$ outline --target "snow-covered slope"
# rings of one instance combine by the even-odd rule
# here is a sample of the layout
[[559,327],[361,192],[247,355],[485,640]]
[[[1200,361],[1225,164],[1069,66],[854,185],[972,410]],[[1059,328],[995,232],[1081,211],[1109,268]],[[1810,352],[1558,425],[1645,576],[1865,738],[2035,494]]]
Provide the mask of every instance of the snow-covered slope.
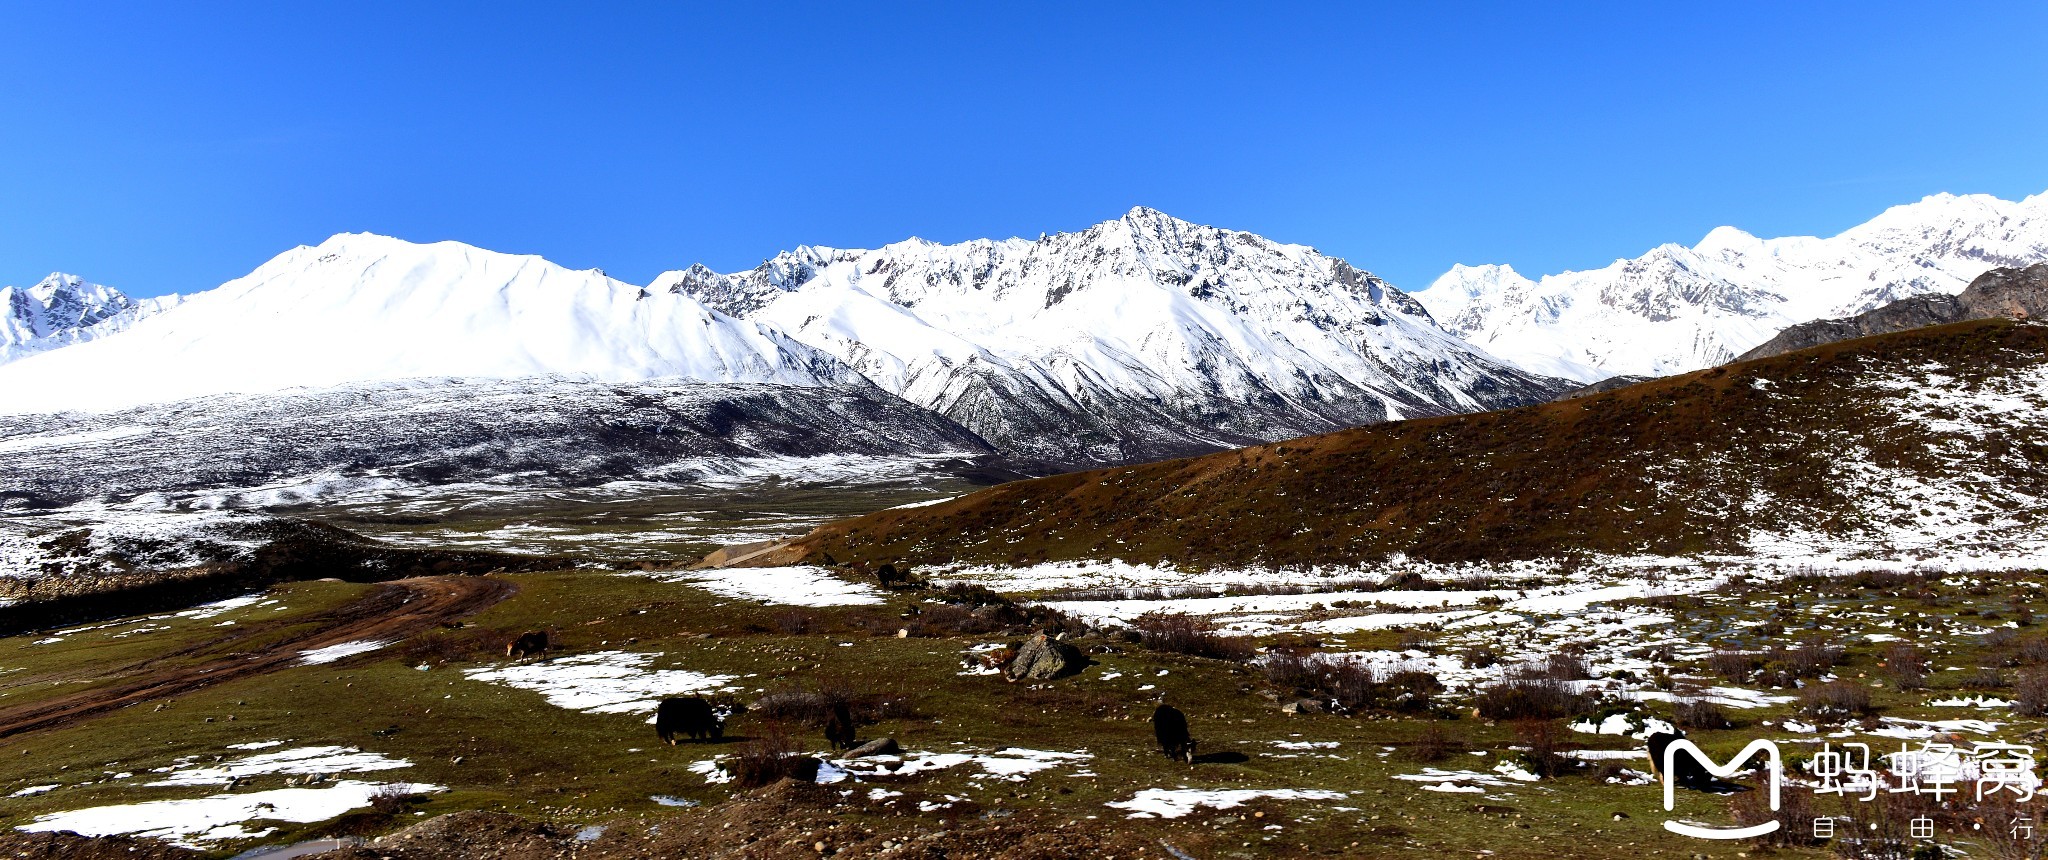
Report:
[[1532,280],[1504,265],[1457,266],[1416,296],[1447,329],[1531,371],[1592,381],[1618,374],[1663,375],[1719,364],[1765,341],[1784,328],[1813,319],[1851,316],[1917,293],[1958,293],[1975,277],[1998,265],[2018,267],[2048,259],[2048,192],[2015,203],[1986,195],[1938,195],[1892,209],[1832,238],[1800,237],[1761,239],[1731,227],[1717,228],[1692,248],[1669,244],[1598,270],[1561,273]]
[[700,266],[662,274],[649,288],[653,294],[694,295],[715,308],[768,325],[839,358],[882,387],[952,418],[1002,447],[1050,457],[1125,460],[1298,435],[1380,420],[1496,408],[1542,397],[1555,383],[1508,367],[1442,331],[1413,299],[1365,272],[1304,246],[1277,243],[1254,234],[1194,225],[1144,207],[1086,230],[1043,237],[942,245],[915,239],[867,251],[802,246],[747,272],[723,276]]
[[74,275],[55,272],[31,288],[0,287],[0,365],[41,352],[88,341],[126,329],[139,320],[177,305],[182,297],[172,295],[137,301],[110,287],[89,283]]
[[456,243],[415,244],[368,234],[340,234],[316,247],[289,250],[247,275],[136,322],[121,333],[0,365],[0,413],[111,409],[225,393],[255,393],[369,382],[473,377],[495,379],[553,376],[610,381],[661,379],[801,385],[864,385],[859,376],[841,363],[774,331],[712,311],[684,294],[651,294],[593,271],[571,271],[536,257],[495,253]]

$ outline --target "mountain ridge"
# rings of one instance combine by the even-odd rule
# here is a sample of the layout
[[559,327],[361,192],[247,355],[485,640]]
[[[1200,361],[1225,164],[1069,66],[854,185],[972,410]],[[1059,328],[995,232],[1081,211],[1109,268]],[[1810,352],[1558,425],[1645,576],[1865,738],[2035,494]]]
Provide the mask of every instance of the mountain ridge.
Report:
[[1372,564],[1400,556],[1445,563],[1603,555],[1919,558],[1927,554],[2048,556],[2048,526],[2037,500],[2048,496],[2048,448],[2039,441],[2048,424],[2048,324],[1992,318],[1840,342],[1533,407],[1381,424],[1180,460],[1064,474],[1005,484],[938,504],[841,520],[754,558],[757,564],[903,561],[943,565],[1118,561],[1204,567]]
[[1611,375],[1659,376],[1717,365],[1771,338],[1783,329],[1809,320],[1851,316],[1915,294],[1958,293],[1976,276],[1997,266],[2018,267],[2048,259],[2048,192],[2011,202],[1987,195],[1943,194],[1896,206],[1832,237],[1794,236],[1765,240],[1733,227],[1717,227],[1692,248],[1668,243],[1602,268],[1529,278],[1505,265],[1456,266],[1415,295],[1451,331],[1527,369],[1592,382]]
[[136,323],[123,333],[0,366],[0,411],[18,414],[119,409],[214,395],[313,391],[348,384],[432,385],[435,380],[557,377],[605,382],[660,380],[881,389],[953,421],[1024,461],[1065,464],[1156,459],[1416,414],[1441,414],[1542,400],[1564,385],[1503,364],[1442,331],[1415,300],[1344,261],[1247,233],[1199,226],[1141,207],[1080,232],[943,245],[914,238],[869,251],[801,245],[744,272],[722,275],[700,265],[665,273],[644,288],[530,255],[503,254],[452,242],[417,244],[373,234],[344,234],[284,252],[246,275]]

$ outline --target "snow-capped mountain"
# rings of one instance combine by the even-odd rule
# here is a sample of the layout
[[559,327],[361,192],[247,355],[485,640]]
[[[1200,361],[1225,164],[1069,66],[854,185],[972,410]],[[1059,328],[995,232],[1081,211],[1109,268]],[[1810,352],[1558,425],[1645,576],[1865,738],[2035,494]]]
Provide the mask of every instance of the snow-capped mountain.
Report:
[[177,305],[182,297],[172,295],[137,301],[113,288],[87,282],[74,275],[55,272],[31,288],[0,287],[0,365],[37,353],[84,342],[123,330],[140,320]]
[[572,271],[535,257],[495,253],[452,242],[418,244],[367,234],[341,234],[315,247],[288,250],[248,275],[136,322],[121,333],[0,365],[0,412],[18,413],[112,409],[226,393],[257,393],[358,383],[457,378],[506,379],[551,376],[610,381],[663,379],[812,386],[866,384],[841,362],[765,327],[731,318],[680,294],[653,294],[593,271]]
[[1761,239],[1731,227],[1717,228],[1692,248],[1669,244],[1598,270],[1568,272],[1532,280],[1504,265],[1458,266],[1415,295],[1447,329],[1528,370],[1590,382],[1617,374],[1662,375],[1716,365],[1759,345],[1786,327],[1813,319],[1852,316],[1914,294],[1960,292],[1973,278],[1997,266],[2021,267],[2048,259],[2048,192],[2015,203],[1986,195],[1937,195],[1894,208],[1837,236]]
[[649,286],[654,295],[693,295],[716,309],[770,326],[849,364],[877,385],[953,419],[1005,449],[1057,459],[1126,460],[1274,439],[1382,420],[1496,408],[1540,398],[1557,384],[1507,366],[1443,332],[1416,301],[1377,278],[1305,246],[1277,243],[1254,234],[1195,225],[1143,207],[1078,233],[945,245],[914,239],[870,251],[804,247],[779,255],[751,271],[723,276],[701,266],[663,274]]

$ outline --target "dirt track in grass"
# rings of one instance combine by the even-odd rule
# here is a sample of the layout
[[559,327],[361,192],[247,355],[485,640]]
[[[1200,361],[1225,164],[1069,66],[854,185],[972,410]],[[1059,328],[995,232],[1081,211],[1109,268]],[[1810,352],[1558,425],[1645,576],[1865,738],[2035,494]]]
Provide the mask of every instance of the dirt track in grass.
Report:
[[[407,579],[383,584],[357,600],[313,618],[300,617],[237,627],[225,635],[128,665],[103,669],[99,674],[121,680],[71,694],[0,710],[0,738],[16,736],[83,720],[136,704],[166,699],[216,684],[269,673],[299,664],[305,651],[361,641],[393,642],[480,611],[509,597],[518,590],[510,581],[489,577],[439,576]],[[180,659],[208,653],[223,653],[221,657],[188,662]],[[275,636],[283,628],[297,628],[282,637]],[[243,641],[251,644],[247,651],[234,648]]]

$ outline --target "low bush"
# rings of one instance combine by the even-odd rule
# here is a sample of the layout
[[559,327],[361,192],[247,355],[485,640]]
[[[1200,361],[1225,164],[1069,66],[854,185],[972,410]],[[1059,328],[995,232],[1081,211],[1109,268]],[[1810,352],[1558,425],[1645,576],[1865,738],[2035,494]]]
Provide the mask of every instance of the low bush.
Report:
[[776,724],[770,724],[763,734],[740,744],[729,767],[736,785],[743,788],[752,788],[768,785],[784,779],[809,779],[817,773],[818,760],[799,754],[800,746]]
[[1840,720],[1869,715],[1874,711],[1869,690],[1861,685],[1845,681],[1835,681],[1823,684],[1810,685],[1803,690],[1800,696],[1801,709],[1808,715],[1818,719]]
[[1694,698],[1679,700],[1675,710],[1675,721],[1680,728],[1698,730],[1716,730],[1734,728],[1735,724],[1721,708],[1710,700]]
[[2048,667],[2031,667],[2021,671],[2014,686],[2014,710],[2022,716],[2037,717],[2048,716]]
[[1213,621],[1196,616],[1174,613],[1150,613],[1136,619],[1132,625],[1144,646],[1155,651],[1242,662],[1254,656],[1257,650],[1249,637],[1223,635]]
[[1474,706],[1481,717],[1496,720],[1553,719],[1574,715],[1589,710],[1594,703],[1592,699],[1580,693],[1567,681],[1538,672],[1516,671],[1507,674],[1498,682],[1480,689]]
[[1896,688],[1905,691],[1921,690],[1926,687],[1926,674],[1927,661],[1919,649],[1911,643],[1901,641],[1892,643],[1884,651],[1885,672],[1890,675]]
[[1425,672],[1401,670],[1382,675],[1367,664],[1351,660],[1323,660],[1293,650],[1270,653],[1262,660],[1261,667],[1269,681],[1291,692],[1294,697],[1327,701],[1344,713],[1374,710],[1408,713],[1421,713],[1429,711],[1444,688],[1435,676]]

